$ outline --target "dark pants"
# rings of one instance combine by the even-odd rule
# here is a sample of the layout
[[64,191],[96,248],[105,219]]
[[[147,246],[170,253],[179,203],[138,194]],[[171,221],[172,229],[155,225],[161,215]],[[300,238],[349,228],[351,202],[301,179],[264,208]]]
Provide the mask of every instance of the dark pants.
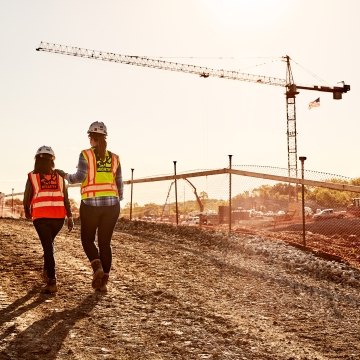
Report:
[[41,242],[44,254],[44,270],[46,270],[49,279],[55,279],[55,270],[54,247],[54,242],[55,238],[61,229],[64,223],[64,219],[44,218],[40,218],[33,221],[34,226],[37,232]]
[[[87,205],[82,202],[80,206],[81,232],[81,240],[84,251],[90,262],[96,259],[100,259],[105,273],[109,273],[111,268],[112,260],[111,240],[114,228],[118,219],[120,212],[120,204],[112,206],[91,206]],[[96,235],[97,231],[97,237],[98,249],[95,244]]]

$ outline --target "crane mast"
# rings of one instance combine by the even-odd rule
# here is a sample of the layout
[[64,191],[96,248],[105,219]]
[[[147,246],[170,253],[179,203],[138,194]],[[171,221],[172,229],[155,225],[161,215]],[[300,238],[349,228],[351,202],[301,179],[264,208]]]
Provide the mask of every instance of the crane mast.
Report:
[[298,92],[294,83],[290,62],[289,56],[285,56],[287,66],[286,79],[287,86],[286,89],[286,98],[287,120],[287,135],[288,157],[288,177],[298,177],[297,158],[297,141],[296,118],[296,95],[300,92]]
[[341,99],[343,93],[350,91],[350,86],[343,83],[343,86],[330,87],[326,86],[303,86],[294,84],[289,55],[284,57],[287,65],[286,79],[271,77],[240,72],[231,70],[217,69],[201,66],[180,63],[145,57],[143,56],[125,55],[71,46],[57,44],[45,42],[41,42],[39,46],[36,50],[46,52],[85,58],[119,63],[164,70],[180,72],[198,75],[203,78],[214,77],[255,83],[267,85],[286,87],[287,125],[288,168],[288,175],[291,177],[298,177],[297,162],[297,141],[296,118],[296,96],[299,92],[298,89],[333,93],[333,99]]

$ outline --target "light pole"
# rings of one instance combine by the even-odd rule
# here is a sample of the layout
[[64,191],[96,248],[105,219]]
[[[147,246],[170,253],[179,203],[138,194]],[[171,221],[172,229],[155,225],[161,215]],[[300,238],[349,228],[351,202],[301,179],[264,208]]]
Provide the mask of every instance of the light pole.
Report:
[[175,186],[175,196],[176,212],[176,225],[178,225],[178,219],[179,221],[178,212],[178,206],[177,191],[177,187],[176,170],[176,165],[177,161],[173,161],[174,165],[174,174],[175,182],[174,180]]
[[12,202],[11,202],[12,216],[14,213],[14,188],[12,188]]
[[130,213],[129,218],[131,222],[132,219],[132,212],[133,202],[132,204],[133,200],[133,176],[134,168],[131,168],[131,191],[130,208]]
[[5,193],[4,195],[1,191],[0,194],[0,204],[1,208],[0,217],[3,217],[4,215],[4,207],[5,197]]
[[[306,248],[306,244],[305,227],[305,208],[304,189],[304,183],[302,183],[302,220],[303,238],[303,244]],[[299,159],[301,162],[301,170],[302,180],[304,180],[304,162],[307,158],[303,156],[300,156]]]
[[[229,173],[229,215],[228,213],[229,219],[229,236],[231,232],[232,214],[232,199],[231,201],[232,193],[232,175],[233,174]],[[232,156],[234,155],[228,155],[229,159],[229,168],[231,171],[232,167]]]

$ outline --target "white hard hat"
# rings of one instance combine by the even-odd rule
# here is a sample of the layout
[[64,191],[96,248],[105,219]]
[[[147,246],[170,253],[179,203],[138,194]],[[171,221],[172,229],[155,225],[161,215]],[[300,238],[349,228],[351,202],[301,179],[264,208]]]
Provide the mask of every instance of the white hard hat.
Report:
[[107,135],[107,129],[104,123],[102,122],[93,122],[90,126],[88,132],[86,133],[97,133],[105,135]]
[[52,159],[55,159],[55,154],[53,150],[50,146],[48,146],[42,145],[37,151],[35,157],[38,156],[42,157],[40,156],[43,154],[47,154],[52,156]]

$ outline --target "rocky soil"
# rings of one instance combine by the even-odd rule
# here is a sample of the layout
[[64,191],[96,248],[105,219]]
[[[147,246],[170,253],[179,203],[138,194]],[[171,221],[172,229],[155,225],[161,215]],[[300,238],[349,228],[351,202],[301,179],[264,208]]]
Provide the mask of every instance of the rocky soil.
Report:
[[81,247],[78,224],[70,235],[64,227],[55,243],[59,292],[55,295],[41,295],[42,248],[31,222],[23,220],[0,219],[0,360],[31,359],[110,360],[215,359],[293,359],[360,359],[360,284],[359,239],[355,236],[308,233],[307,248],[301,248],[301,235],[296,229],[276,231],[249,232],[238,230],[230,237],[219,232],[136,222],[119,221],[113,237],[113,267],[108,294],[98,294],[91,289],[91,269]]

